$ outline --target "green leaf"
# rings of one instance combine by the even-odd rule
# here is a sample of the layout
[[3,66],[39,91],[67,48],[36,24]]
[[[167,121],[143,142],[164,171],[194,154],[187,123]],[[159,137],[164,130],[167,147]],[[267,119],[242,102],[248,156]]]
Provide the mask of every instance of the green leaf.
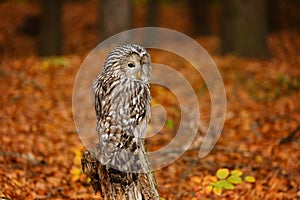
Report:
[[70,65],[70,62],[68,58],[57,56],[59,57],[51,57],[44,59],[43,63],[42,61],[41,67],[43,70],[47,70],[50,67],[54,66],[58,67],[59,66],[64,67]]
[[254,183],[256,181],[255,177],[251,176],[246,176],[245,179],[246,182]]
[[229,182],[227,181],[228,182],[224,185],[224,189],[228,189],[228,190],[236,188],[235,187],[235,186]]
[[63,57],[53,57],[52,60],[49,61],[52,61],[53,65],[60,66],[65,66],[69,65],[69,60],[67,58]]
[[236,169],[232,171],[231,170],[231,174],[235,176],[240,176],[244,173],[243,172],[237,169]]
[[222,193],[222,188],[213,188],[213,190],[214,194],[219,195],[223,194]]
[[214,187],[217,188],[224,188],[227,183],[228,185],[228,181],[226,180],[220,180],[216,182],[215,181]]
[[210,186],[214,186],[216,183],[217,182],[212,182],[208,185]]
[[231,183],[236,184],[241,184],[243,182],[240,176],[235,175],[231,175],[227,180]]
[[207,192],[211,192],[213,190],[213,186],[210,185],[205,188],[205,189]]
[[229,174],[229,170],[226,168],[221,168],[217,171],[216,176],[220,179],[225,179]]
[[173,127],[174,129],[174,121],[170,119],[167,119],[166,122],[166,126],[172,129]]
[[214,184],[215,189],[216,188],[230,189],[234,189],[235,187],[233,184],[226,180],[221,180],[217,182]]

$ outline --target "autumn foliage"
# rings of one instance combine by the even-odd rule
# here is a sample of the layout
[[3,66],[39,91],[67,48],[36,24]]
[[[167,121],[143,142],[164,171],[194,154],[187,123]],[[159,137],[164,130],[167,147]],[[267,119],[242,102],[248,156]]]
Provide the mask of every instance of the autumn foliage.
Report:
[[[289,141],[280,145],[279,142],[300,125],[300,36],[298,32],[288,30],[268,35],[268,45],[271,57],[266,60],[242,59],[231,55],[219,56],[219,40],[217,36],[201,37],[196,40],[205,47],[216,63],[223,77],[227,95],[227,110],[226,121],[222,134],[212,152],[203,159],[198,159],[198,151],[210,118],[210,97],[202,78],[192,76],[194,71],[188,63],[167,53],[162,56],[160,51],[150,51],[152,60],[170,65],[192,79],[191,83],[198,96],[201,109],[201,127],[192,148],[174,163],[155,172],[161,198],[168,199],[294,199],[300,198],[300,131]],[[93,0],[86,3],[67,2],[64,6],[64,53],[63,57],[41,58],[37,56],[37,38],[22,34],[19,29],[25,16],[38,13],[39,9],[35,4],[10,2],[0,3],[0,16],[1,20],[0,27],[0,86],[1,90],[0,105],[0,198],[15,199],[87,199],[100,198],[89,186],[89,181],[81,172],[80,156],[84,149],[75,127],[72,114],[72,91],[76,72],[87,53],[97,44],[94,25],[96,21]],[[161,88],[152,88],[154,102],[164,105],[168,113],[168,121],[160,133],[146,142],[149,151],[158,149],[165,145],[173,138],[180,119],[176,99],[172,93]],[[235,188],[217,194],[206,190],[210,184],[219,180],[216,174],[218,170],[225,168],[231,172],[236,169],[244,174],[255,178],[255,183],[234,184]],[[166,25],[169,19],[179,31],[188,32],[190,28],[184,22],[184,11],[177,6],[170,8],[161,8],[165,11],[161,15]],[[135,24],[139,25],[143,24],[143,8],[138,8],[136,12]]]

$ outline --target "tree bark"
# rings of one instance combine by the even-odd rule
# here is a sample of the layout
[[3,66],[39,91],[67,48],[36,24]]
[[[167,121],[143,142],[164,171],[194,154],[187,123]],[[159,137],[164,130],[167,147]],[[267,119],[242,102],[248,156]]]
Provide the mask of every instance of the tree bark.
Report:
[[280,17],[279,19],[280,13],[279,4],[279,0],[267,0],[267,12],[268,30],[270,32],[275,32],[280,30]]
[[150,166],[143,141],[141,140],[139,144],[139,162],[141,162],[142,167],[144,170],[143,172],[139,172],[133,173],[120,171],[116,169],[111,168],[107,165],[101,164],[96,158],[101,154],[99,145],[93,149],[85,152],[82,158],[82,162],[83,172],[89,176],[91,180],[91,184],[96,192],[100,191],[101,197],[105,200],[158,200],[160,199],[158,194],[156,182]]
[[267,57],[268,53],[267,46],[267,32],[266,9],[266,0],[223,0],[223,8],[221,22],[221,43],[222,53],[229,53],[233,52],[237,55],[246,57],[263,58]]
[[122,31],[129,30],[132,26],[132,0],[99,0],[98,9],[98,24],[99,36],[100,40],[103,40],[109,37]]
[[147,25],[153,27],[154,27],[158,25],[159,6],[159,2],[156,0],[148,0],[147,5]]
[[39,54],[42,56],[47,56],[60,55],[61,53],[62,36],[61,15],[61,11],[63,0],[42,0],[41,3],[42,9],[41,24],[40,37],[40,41]]
[[208,0],[189,0],[188,3],[189,4],[190,16],[192,23],[193,34],[196,35],[210,35],[212,31],[211,30],[211,26],[209,14],[210,14],[210,3],[212,3]]

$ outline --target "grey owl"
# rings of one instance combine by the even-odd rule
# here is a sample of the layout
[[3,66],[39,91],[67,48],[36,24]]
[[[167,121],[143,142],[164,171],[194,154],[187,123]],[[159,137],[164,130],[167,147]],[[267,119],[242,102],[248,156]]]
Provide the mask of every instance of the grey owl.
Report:
[[97,120],[97,131],[99,135],[99,146],[100,154],[98,158],[102,165],[106,165],[110,168],[116,169],[123,172],[136,172],[144,169],[141,159],[143,155],[139,155],[138,150],[142,145],[142,138],[146,131],[150,114],[150,105],[151,99],[150,90],[151,62],[149,53],[142,47],[134,44],[122,45],[115,48],[108,56],[103,67],[101,72],[93,84],[94,98],[94,102]]

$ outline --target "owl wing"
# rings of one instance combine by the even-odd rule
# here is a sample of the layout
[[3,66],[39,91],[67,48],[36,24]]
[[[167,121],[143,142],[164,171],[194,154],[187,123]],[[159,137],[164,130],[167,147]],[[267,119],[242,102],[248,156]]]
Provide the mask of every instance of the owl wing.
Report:
[[150,103],[151,99],[149,87],[150,86],[140,81],[131,81],[127,79],[119,79],[112,77],[100,77],[94,84],[95,104],[97,120],[97,130],[99,134],[99,141],[101,152],[100,161],[104,164],[109,164],[120,170],[137,170],[138,166],[138,155],[136,151],[139,147],[140,139],[146,131],[149,117],[150,115]]

